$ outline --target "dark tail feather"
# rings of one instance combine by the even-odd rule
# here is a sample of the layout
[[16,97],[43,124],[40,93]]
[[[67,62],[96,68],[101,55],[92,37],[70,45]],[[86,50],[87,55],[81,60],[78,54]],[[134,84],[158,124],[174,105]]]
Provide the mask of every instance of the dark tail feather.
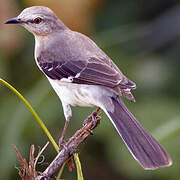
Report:
[[109,112],[107,108],[105,111],[106,113],[122,138],[135,159],[137,160],[144,169],[148,169],[152,170],[157,168],[160,167],[166,166],[170,166],[172,163],[171,159],[167,153],[158,143],[142,126],[136,119],[129,111],[124,104],[121,99],[117,98],[112,98],[112,102],[114,106],[114,112]]

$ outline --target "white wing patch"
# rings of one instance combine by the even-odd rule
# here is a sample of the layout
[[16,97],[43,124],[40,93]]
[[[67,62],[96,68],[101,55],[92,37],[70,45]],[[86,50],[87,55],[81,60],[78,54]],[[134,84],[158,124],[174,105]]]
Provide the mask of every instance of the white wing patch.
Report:
[[79,78],[81,74],[79,73],[77,73],[75,77],[75,78]]
[[63,78],[59,81],[66,82],[72,83],[73,81],[73,77],[71,76],[67,78]]

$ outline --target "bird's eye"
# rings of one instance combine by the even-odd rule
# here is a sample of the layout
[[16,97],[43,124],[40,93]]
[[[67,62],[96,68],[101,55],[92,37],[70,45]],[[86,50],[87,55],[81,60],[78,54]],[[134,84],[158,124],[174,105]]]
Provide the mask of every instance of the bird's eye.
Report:
[[43,20],[39,17],[38,17],[33,20],[35,24],[38,24]]

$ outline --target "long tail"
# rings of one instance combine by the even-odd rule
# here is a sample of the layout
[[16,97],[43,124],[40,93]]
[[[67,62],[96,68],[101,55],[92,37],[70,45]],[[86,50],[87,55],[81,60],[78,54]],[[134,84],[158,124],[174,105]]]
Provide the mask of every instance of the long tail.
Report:
[[144,169],[148,169],[151,170],[155,169],[159,167],[168,166],[170,166],[172,163],[170,156],[168,154],[158,143],[142,126],[136,119],[129,111],[124,104],[120,98],[113,98],[112,96],[112,102],[114,106],[114,111],[109,113],[108,109],[103,109],[124,141],[132,155],[140,164]]

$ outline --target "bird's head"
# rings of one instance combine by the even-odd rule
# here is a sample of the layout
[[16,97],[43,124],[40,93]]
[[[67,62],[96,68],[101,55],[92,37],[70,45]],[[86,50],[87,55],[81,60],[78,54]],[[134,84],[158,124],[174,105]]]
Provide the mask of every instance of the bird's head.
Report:
[[26,28],[27,30],[35,35],[44,36],[49,34],[55,32],[63,30],[67,28],[57,17],[53,11],[47,7],[41,6],[34,6],[25,9],[16,17],[8,20],[8,21],[5,22],[5,24],[19,24]]

